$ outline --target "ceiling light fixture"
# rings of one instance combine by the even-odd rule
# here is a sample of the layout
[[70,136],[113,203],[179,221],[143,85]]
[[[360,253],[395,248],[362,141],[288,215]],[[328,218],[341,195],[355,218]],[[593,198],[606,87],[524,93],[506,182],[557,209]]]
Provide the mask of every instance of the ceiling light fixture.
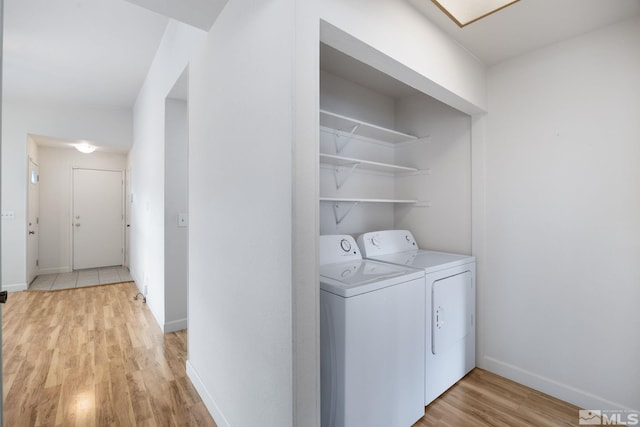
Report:
[[519,1],[520,0],[432,0],[439,8],[461,28],[498,11],[506,7]]
[[88,155],[96,150],[96,146],[91,145],[87,142],[82,142],[74,145],[77,150]]

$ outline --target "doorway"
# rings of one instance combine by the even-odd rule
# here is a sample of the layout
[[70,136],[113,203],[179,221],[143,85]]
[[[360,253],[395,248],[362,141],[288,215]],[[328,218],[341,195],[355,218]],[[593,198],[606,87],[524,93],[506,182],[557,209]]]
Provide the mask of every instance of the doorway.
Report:
[[39,259],[39,180],[40,182],[39,165],[29,156],[28,197],[28,214],[27,257],[27,285],[31,283],[38,274]]
[[73,225],[72,229],[73,239],[73,270],[123,265],[124,251],[124,205],[123,200],[124,182],[123,171],[84,169],[73,169],[73,208],[72,213]]
[[164,197],[164,265],[165,307],[165,321],[164,332],[170,332],[187,328],[188,306],[188,149],[188,74],[186,68],[165,100],[165,168]]

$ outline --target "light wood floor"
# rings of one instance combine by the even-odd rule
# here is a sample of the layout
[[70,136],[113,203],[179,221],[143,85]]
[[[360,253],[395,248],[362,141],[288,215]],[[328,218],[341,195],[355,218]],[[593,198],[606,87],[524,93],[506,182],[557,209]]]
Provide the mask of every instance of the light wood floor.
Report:
[[575,406],[486,371],[476,368],[428,406],[424,417],[416,423],[413,427],[468,427],[501,426],[507,427],[530,426],[540,427],[553,426],[579,426],[579,408]]
[[12,292],[3,309],[4,416],[6,426],[16,427],[29,426],[216,426],[185,373],[186,331],[163,335],[143,301],[131,299],[138,292],[132,283],[48,292]]
[[[186,347],[186,331],[162,335],[146,304],[131,298],[138,292],[132,283],[46,292],[13,292],[3,308],[4,413],[6,426],[98,426],[216,426],[185,373]],[[427,407],[425,417],[416,423],[415,427],[537,426],[578,426],[578,408],[480,369],[476,369]]]

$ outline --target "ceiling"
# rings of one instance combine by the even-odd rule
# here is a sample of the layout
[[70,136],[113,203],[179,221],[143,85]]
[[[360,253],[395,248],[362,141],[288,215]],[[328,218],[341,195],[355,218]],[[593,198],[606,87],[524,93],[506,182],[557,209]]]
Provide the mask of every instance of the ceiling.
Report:
[[125,0],[132,3],[137,4],[151,10],[206,31],[209,31],[217,17],[228,1],[229,0]]
[[61,103],[131,108],[146,76],[169,19],[123,0],[4,0],[3,99],[50,103]]
[[406,0],[430,20],[485,64],[492,65],[526,52],[567,39],[616,22],[640,14],[640,0],[522,0],[461,29],[451,20],[430,0]]
[[[108,106],[131,108],[152,61],[169,18],[134,4],[155,3],[157,10],[175,11],[179,19],[187,21],[198,15],[198,5],[209,7],[216,16],[227,0],[5,0],[3,98],[10,100],[22,100],[42,102]],[[591,30],[640,13],[640,0],[523,0],[462,29],[446,17],[430,0],[404,0],[486,64],[491,65],[508,58]],[[201,21],[201,27],[213,22],[215,18]],[[182,17],[188,11],[191,17]]]

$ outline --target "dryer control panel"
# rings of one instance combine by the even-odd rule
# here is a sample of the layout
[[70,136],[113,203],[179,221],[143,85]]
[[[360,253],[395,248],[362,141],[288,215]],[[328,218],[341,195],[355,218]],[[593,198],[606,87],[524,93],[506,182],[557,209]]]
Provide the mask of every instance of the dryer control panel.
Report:
[[359,236],[357,241],[364,257],[367,258],[383,255],[409,251],[414,251],[419,249],[414,237],[410,231],[406,230],[384,230],[380,231],[365,233]]

